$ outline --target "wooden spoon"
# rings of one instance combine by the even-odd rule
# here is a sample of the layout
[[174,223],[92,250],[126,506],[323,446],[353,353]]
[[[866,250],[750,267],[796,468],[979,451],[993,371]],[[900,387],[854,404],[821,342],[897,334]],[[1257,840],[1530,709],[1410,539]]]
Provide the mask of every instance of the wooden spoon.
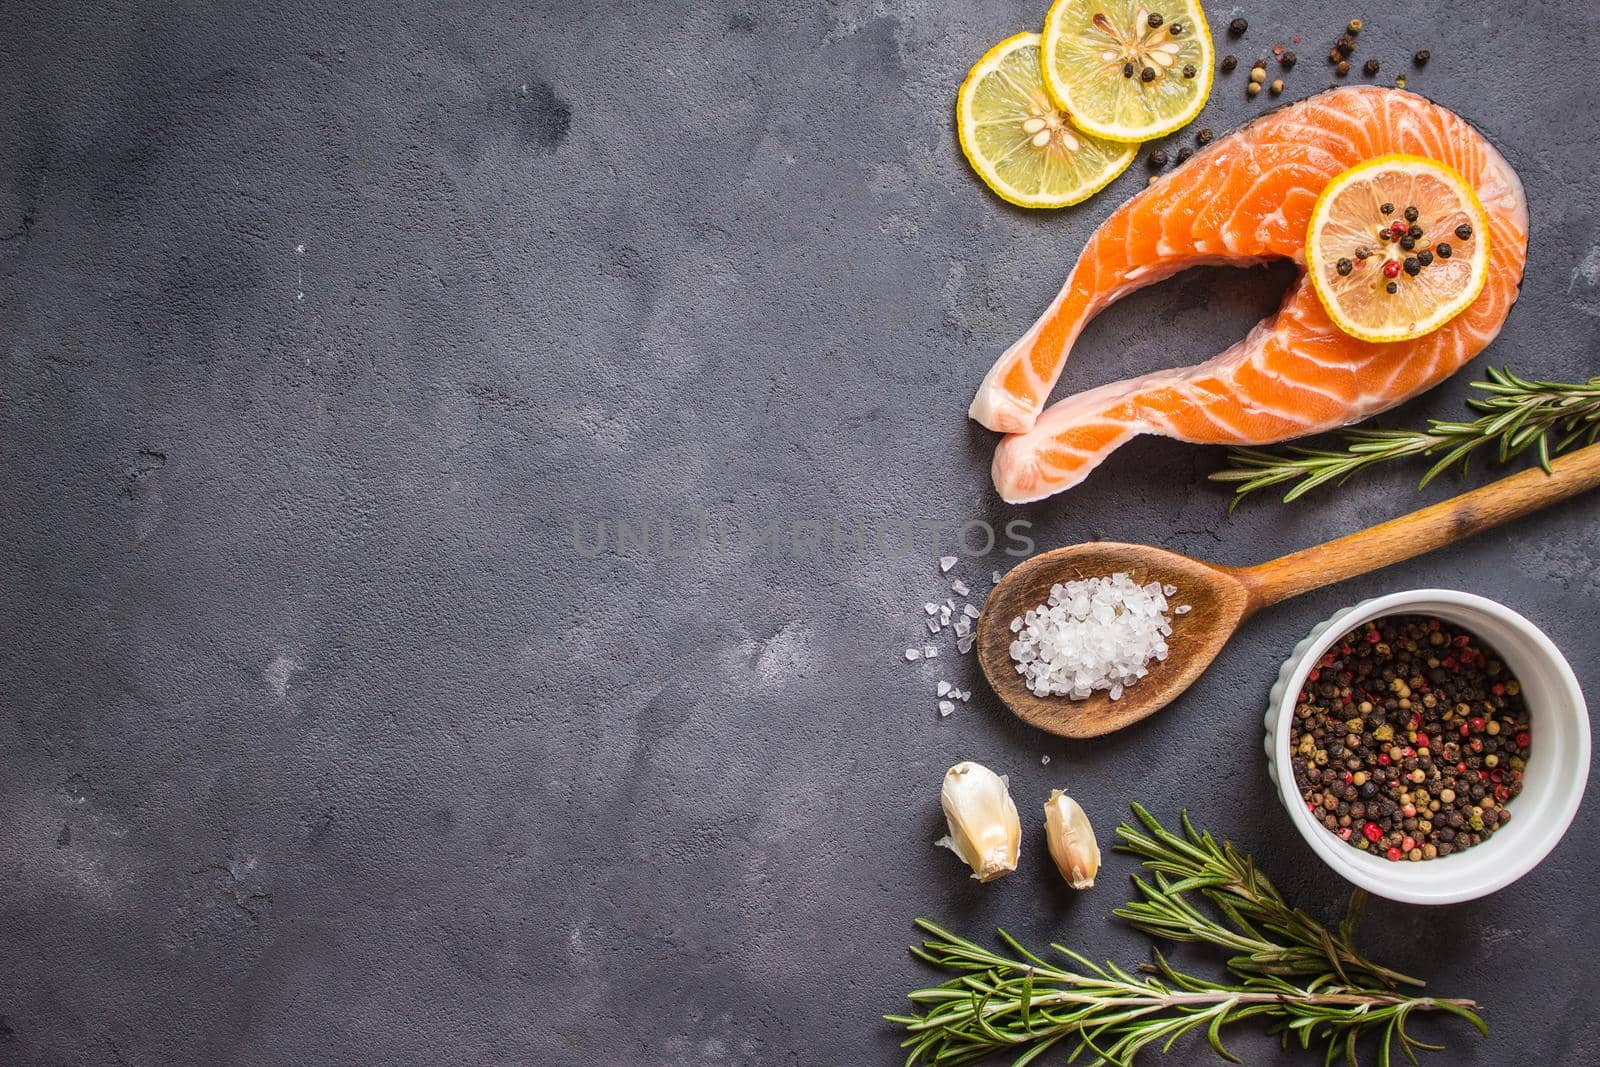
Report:
[[[989,595],[976,625],[979,661],[990,684],[1015,714],[1033,725],[1062,737],[1087,738],[1115,731],[1159,711],[1185,691],[1211,663],[1241,623],[1257,611],[1287,598],[1403,561],[1537,510],[1600,485],[1600,447],[1598,443],[1553,460],[1551,476],[1535,467],[1388,522],[1252,567],[1240,569],[1197,560],[1160,548],[1110,542],[1085,543],[1038,554],[1011,570]],[[1168,660],[1152,664],[1150,674],[1113,701],[1102,690],[1081,701],[1032,695],[1010,657],[1011,621],[1045,600],[1053,583],[1126,571],[1137,582],[1159,581],[1178,588],[1170,603],[1192,605],[1191,613],[1173,617]]]

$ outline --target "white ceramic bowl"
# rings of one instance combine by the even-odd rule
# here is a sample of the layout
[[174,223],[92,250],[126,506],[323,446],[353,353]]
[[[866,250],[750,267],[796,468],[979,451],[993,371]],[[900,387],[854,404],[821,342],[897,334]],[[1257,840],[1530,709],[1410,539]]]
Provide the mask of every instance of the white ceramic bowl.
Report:
[[[1482,597],[1452,590],[1426,589],[1384,595],[1350,607],[1318,625],[1295,649],[1283,666],[1271,693],[1266,719],[1266,748],[1269,772],[1295,826],[1317,855],[1344,878],[1372,893],[1393,900],[1421,904],[1447,904],[1478,898],[1505,887],[1531,870],[1553,849],[1577,812],[1587,782],[1590,760],[1590,729],[1585,701],[1570,665],[1547,636],[1520,614]],[[1522,685],[1533,740],[1521,794],[1509,803],[1515,818],[1482,843],[1449,856],[1420,862],[1392,861],[1353,848],[1312,817],[1294,781],[1288,741],[1292,716],[1309,670],[1341,636],[1367,621],[1396,614],[1432,615],[1462,627],[1493,647]]]

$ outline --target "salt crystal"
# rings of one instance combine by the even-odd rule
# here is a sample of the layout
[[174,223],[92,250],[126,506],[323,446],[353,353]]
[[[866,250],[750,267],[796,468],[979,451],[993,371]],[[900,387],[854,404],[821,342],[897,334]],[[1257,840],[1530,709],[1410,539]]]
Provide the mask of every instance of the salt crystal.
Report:
[[946,573],[957,563],[957,557],[953,556],[940,557],[939,564],[940,573]]
[[906,661],[914,661],[920,659],[922,654],[921,649],[915,648],[907,648],[904,653]]
[[934,603],[930,602],[924,604],[924,610],[927,615],[932,616],[936,614],[938,610],[938,605]]
[[1051,757],[1047,754],[1041,756],[1041,765],[1047,765],[1051,762]]
[[1179,615],[1184,615],[1190,612],[1193,609],[1191,605],[1186,604],[1178,606],[1174,610],[1174,614]]
[[1001,572],[997,570],[991,572],[991,582],[997,584],[1001,581],[1002,577]]
[[943,697],[949,694],[952,688],[948,681],[940,680],[937,686],[937,695]]
[[1172,632],[1167,617],[1166,587],[1156,582],[1139,585],[1125,573],[1053,584],[1045,601],[1011,622],[1011,632],[1016,635],[1008,651],[1029,690],[1038,696],[1055,695],[1082,700],[1095,691],[1106,691],[1111,700],[1120,699],[1126,687],[1146,676],[1149,662],[1167,659],[1166,636]]
[[937,658],[939,654],[938,647],[931,645],[926,645],[923,649],[923,658],[928,659]]
[[948,700],[941,700],[938,705],[938,709],[941,717],[948,717],[954,710],[954,703]]
[[951,582],[951,590],[959,596],[967,596],[971,590],[962,579],[957,578]]
[[929,619],[926,624],[930,634],[935,634],[940,633],[941,625],[937,619]]
[[1162,593],[1168,597],[1174,596],[1178,591],[1175,585],[1168,584],[1162,587]]
[[971,629],[971,619],[964,615],[956,618],[954,624],[954,628],[958,637],[967,635]]

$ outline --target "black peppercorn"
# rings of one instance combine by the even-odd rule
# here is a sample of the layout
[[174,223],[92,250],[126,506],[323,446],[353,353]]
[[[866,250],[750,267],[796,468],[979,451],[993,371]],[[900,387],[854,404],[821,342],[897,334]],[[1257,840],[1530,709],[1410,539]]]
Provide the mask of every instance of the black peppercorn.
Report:
[[1165,167],[1169,161],[1167,153],[1161,149],[1157,149],[1151,153],[1147,160],[1148,165],[1152,169],[1159,169]]
[[1286,69],[1291,68],[1297,63],[1297,55],[1292,51],[1285,51],[1279,58],[1280,65]]
[[1213,140],[1213,134],[1211,128],[1203,128],[1197,132],[1196,138],[1197,142],[1200,146],[1205,146]]
[[1337,261],[1336,267],[1337,273],[1341,276],[1346,276],[1350,275],[1353,269],[1353,264],[1351,260],[1347,258],[1342,258]]
[[1153,67],[1145,67],[1141,72],[1141,80],[1146,83],[1153,82],[1158,74]]
[[1387,216],[1392,214],[1394,210],[1394,204],[1386,202],[1380,206],[1380,210],[1383,215]]
[[1421,226],[1413,222],[1408,228],[1407,235],[1414,239],[1418,239],[1422,237],[1424,232]]
[[1419,216],[1419,210],[1413,205],[1406,207],[1403,214],[1404,219],[1408,223],[1417,223]]
[[1363,73],[1369,77],[1379,74],[1380,64],[1377,59],[1368,59],[1363,66]]
[[1229,54],[1223,57],[1219,68],[1225,73],[1233,72],[1237,65],[1237,59],[1235,55]]
[[1417,257],[1407,257],[1402,264],[1403,269],[1409,276],[1415,276],[1420,273],[1421,265]]
[[1197,70],[1193,64],[1186,64],[1183,68],[1182,72],[1184,77],[1187,79],[1191,79],[1196,76]]
[[1351,66],[1347,60],[1340,60],[1336,68],[1337,74],[1342,77],[1348,75]]
[[1123,66],[1123,76],[1126,78],[1131,78],[1135,71],[1134,65],[1130,62],[1125,62]]
[[1356,47],[1356,43],[1353,37],[1348,34],[1344,34],[1335,43],[1335,50],[1347,57],[1355,51]]
[[1433,262],[1434,256],[1432,252],[1425,249],[1418,252],[1417,257],[1420,264],[1425,267],[1429,265]]
[[1187,146],[1183,146],[1177,149],[1176,156],[1176,162],[1180,164],[1184,162],[1191,157],[1193,153],[1192,149]]
[[1386,292],[1392,295],[1393,294],[1397,293],[1398,289],[1397,283],[1390,281],[1386,286]]
[[1231,36],[1238,37],[1242,36],[1247,32],[1248,26],[1247,20],[1243,18],[1235,18],[1229,23],[1228,30]]
[[1412,251],[1415,247],[1415,238],[1408,235],[1401,238],[1399,242],[1401,248],[1407,251]]
[[1455,228],[1455,234],[1458,239],[1463,241],[1471,239],[1472,234],[1472,228],[1467,224],[1463,223]]
[[1182,35],[1184,29],[1181,23],[1174,22],[1169,27],[1169,33],[1175,37]]
[[1151,13],[1147,18],[1148,25],[1152,28],[1157,28],[1161,26],[1163,21],[1163,16],[1158,13]]
[[1413,57],[1413,61],[1418,67],[1426,65],[1432,55],[1427,49],[1417,51]]
[[1441,242],[1436,246],[1435,251],[1439,258],[1444,259],[1450,258],[1454,251],[1448,243]]

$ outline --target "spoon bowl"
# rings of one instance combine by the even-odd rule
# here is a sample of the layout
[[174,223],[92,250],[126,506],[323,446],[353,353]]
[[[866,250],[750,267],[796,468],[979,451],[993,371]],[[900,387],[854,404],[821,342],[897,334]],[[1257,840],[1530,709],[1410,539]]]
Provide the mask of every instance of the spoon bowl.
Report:
[[[1290,597],[1405,560],[1527,514],[1600,485],[1600,443],[1552,460],[1549,472],[1534,467],[1388,522],[1250,568],[1238,569],[1193,559],[1161,548],[1112,542],[1092,542],[1044,552],[1018,565],[992,589],[975,627],[980,665],[992,688],[1015,714],[1043,730],[1066,737],[1088,738],[1114,731],[1159,711],[1185,691],[1216,657],[1241,622],[1256,611]],[[1104,691],[1077,702],[1061,696],[1037,697],[1027,687],[1010,656],[1011,621],[1046,600],[1053,584],[1081,578],[1110,576],[1123,571],[1140,584],[1157,581],[1177,588],[1169,604],[1192,606],[1184,615],[1172,614],[1168,658],[1152,664],[1147,675],[1112,702]]]
[[[1117,730],[1158,711],[1196,680],[1212,662],[1245,615],[1250,601],[1248,587],[1229,569],[1157,548],[1111,542],[1092,542],[1053,550],[1034,556],[1010,571],[991,592],[976,624],[979,663],[991,686],[1015,714],[1038,728],[1064,737],[1089,738]],[[1125,689],[1115,702],[1102,690],[1082,700],[1032,694],[1010,655],[1011,621],[1046,600],[1054,584],[1124,572],[1141,585],[1155,580],[1178,591],[1167,599],[1172,606],[1190,605],[1189,613],[1171,616],[1168,659],[1150,664],[1150,675]]]

